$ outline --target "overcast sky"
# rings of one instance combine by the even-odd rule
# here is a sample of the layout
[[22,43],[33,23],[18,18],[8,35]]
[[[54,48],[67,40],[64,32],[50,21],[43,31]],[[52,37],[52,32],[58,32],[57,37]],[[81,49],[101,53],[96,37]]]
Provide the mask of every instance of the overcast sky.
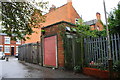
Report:
[[[82,17],[84,21],[88,21],[94,19],[96,19],[96,12],[102,13],[101,14],[101,18],[104,24],[105,22],[104,13],[103,0],[72,0],[73,6],[80,16],[82,16]],[[117,5],[120,0],[105,0],[106,4],[106,9],[108,13],[115,7],[117,7]],[[49,5],[47,6],[51,7],[52,4],[56,6],[57,7],[59,7],[67,3],[67,0],[41,0],[44,1],[49,1]],[[40,0],[35,0],[38,1],[42,1]],[[17,0],[20,1],[22,0]]]
[[[100,12],[101,14],[101,18],[104,24],[105,22],[104,13],[103,0],[72,0],[73,4],[73,6],[81,17],[81,14],[84,21],[88,21],[94,19],[96,19],[96,12]],[[106,9],[108,13],[115,7],[117,7],[117,5],[120,0],[105,0],[106,4]],[[49,7],[53,4],[57,7],[59,7],[67,3],[67,0],[42,0],[45,1],[49,1]]]

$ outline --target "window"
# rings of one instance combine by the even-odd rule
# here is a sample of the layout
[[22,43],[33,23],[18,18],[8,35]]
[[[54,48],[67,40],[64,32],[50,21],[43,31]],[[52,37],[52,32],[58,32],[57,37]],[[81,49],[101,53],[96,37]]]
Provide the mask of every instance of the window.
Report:
[[16,44],[21,44],[21,40],[17,39]]
[[10,37],[5,37],[4,40],[5,40],[4,43],[6,44],[10,44]]
[[75,23],[76,25],[79,19],[77,18],[75,18]]
[[4,46],[4,52],[6,53],[10,53],[10,46]]
[[16,46],[16,53],[18,53],[18,46]]

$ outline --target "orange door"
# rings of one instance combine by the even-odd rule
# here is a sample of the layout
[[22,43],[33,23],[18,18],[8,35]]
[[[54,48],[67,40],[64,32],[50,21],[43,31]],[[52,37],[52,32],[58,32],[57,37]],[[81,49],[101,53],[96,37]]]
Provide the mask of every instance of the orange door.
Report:
[[52,36],[50,37],[44,38],[44,65],[47,66],[57,67],[57,49],[56,36]]

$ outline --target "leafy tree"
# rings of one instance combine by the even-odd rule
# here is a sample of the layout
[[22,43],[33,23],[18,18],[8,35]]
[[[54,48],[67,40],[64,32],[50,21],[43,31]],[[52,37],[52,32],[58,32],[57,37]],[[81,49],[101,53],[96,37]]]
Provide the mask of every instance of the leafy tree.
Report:
[[115,7],[113,10],[113,11],[110,12],[108,19],[109,24],[108,25],[110,30],[110,34],[116,33],[120,33],[120,4],[118,4],[116,9]]
[[82,19],[79,19],[76,26],[78,26],[76,28],[78,35],[79,33],[82,34],[85,38],[86,36],[97,37],[102,36],[106,36],[106,30],[104,29],[101,31],[95,30],[91,30],[89,25],[86,25],[83,21]]
[[[12,2],[1,2],[2,6],[2,25],[4,25],[4,30],[1,32],[5,33],[13,39],[16,40],[17,38],[20,39],[27,40],[25,39],[29,37],[24,37],[27,35],[31,35],[31,34],[35,32],[31,29],[33,28],[38,28],[40,27],[40,23],[46,22],[45,21],[45,16],[41,14],[44,12],[42,10],[47,8],[47,2],[38,2],[40,3],[32,2],[26,2],[28,1],[20,2],[14,2],[10,1]],[[40,10],[38,10],[36,6],[39,6],[40,8]],[[35,13],[37,13],[37,17],[36,15]]]

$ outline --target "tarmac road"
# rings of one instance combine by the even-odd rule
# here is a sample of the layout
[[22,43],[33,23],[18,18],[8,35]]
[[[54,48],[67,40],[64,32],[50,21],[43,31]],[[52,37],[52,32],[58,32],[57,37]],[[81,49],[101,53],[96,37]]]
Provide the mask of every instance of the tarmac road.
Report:
[[33,64],[27,63],[20,61],[18,61],[18,58],[13,57],[9,57],[9,61],[4,60],[0,60],[0,78],[84,78],[82,79],[89,78],[87,79],[91,78],[91,77],[83,75],[84,74],[75,74],[72,72],[65,71],[56,69],[48,68]]

